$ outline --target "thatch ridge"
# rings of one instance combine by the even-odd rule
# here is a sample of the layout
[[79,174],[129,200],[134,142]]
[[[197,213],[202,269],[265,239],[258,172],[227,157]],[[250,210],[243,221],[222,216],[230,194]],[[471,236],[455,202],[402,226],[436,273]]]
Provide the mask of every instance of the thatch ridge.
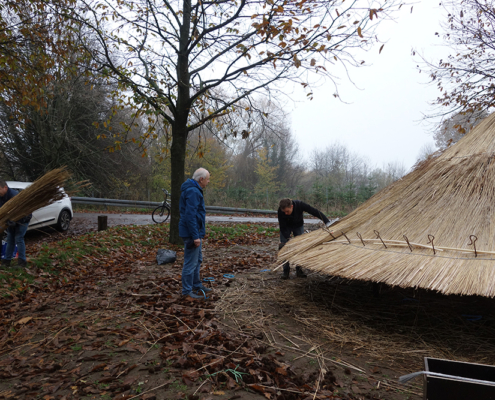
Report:
[[[279,252],[279,262],[289,261],[318,272],[353,279],[369,280],[404,287],[418,287],[435,290],[448,294],[480,295],[490,297],[495,296],[495,118],[493,113],[457,143],[437,157],[432,158],[421,164],[409,174],[378,193],[346,217],[330,228],[331,233],[322,229],[292,240]],[[428,235],[433,235],[433,246],[445,248],[433,254]],[[429,246],[425,248],[407,246],[406,238],[410,242]],[[322,244],[331,241],[336,242],[347,241],[342,232],[351,240],[351,244],[336,243]],[[475,238],[476,254],[470,241]],[[377,237],[375,230],[385,242],[385,246]],[[365,247],[358,237],[358,232],[365,241]],[[494,253],[484,255],[480,251]],[[391,240],[399,241],[395,243],[387,242]]]

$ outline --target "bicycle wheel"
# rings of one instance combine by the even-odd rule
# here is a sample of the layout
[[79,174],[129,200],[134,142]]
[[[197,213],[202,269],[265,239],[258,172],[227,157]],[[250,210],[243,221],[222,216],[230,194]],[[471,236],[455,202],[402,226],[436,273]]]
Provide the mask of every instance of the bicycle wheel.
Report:
[[170,209],[166,206],[157,206],[159,207],[155,208],[152,214],[152,218],[155,223],[163,223],[167,221],[169,217],[170,213]]

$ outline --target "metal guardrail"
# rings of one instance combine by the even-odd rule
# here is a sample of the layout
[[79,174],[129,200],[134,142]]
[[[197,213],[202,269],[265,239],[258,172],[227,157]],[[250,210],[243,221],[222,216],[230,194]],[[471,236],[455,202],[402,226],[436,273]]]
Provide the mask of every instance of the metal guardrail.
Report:
[[[73,204],[93,205],[104,206],[122,207],[145,208],[153,209],[162,204],[162,202],[137,201],[131,200],[108,199],[85,197],[72,197],[71,200]],[[217,206],[206,206],[206,213],[226,213],[230,214],[243,213],[241,214],[248,213],[269,214],[276,215],[277,211],[270,210],[248,209]]]

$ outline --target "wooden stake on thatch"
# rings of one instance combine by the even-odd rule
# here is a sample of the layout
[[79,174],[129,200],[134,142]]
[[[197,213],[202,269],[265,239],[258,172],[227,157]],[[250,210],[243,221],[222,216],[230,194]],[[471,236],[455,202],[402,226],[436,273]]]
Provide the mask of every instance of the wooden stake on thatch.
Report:
[[13,221],[17,221],[38,209],[49,205],[63,198],[64,194],[61,190],[71,174],[63,167],[51,171],[47,173],[7,202],[0,208],[0,233],[6,229],[8,220]]

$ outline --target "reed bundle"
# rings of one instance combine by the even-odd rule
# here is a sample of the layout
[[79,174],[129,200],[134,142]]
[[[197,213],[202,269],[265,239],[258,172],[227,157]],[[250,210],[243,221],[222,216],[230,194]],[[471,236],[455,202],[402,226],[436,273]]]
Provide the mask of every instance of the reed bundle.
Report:
[[[495,114],[492,114],[458,142],[437,157],[429,159],[403,178],[378,193],[346,217],[331,227],[331,232],[323,229],[292,239],[279,253],[279,263],[286,261],[329,275],[335,275],[350,279],[368,280],[403,287],[416,287],[434,290],[447,294],[480,295],[495,298]],[[322,243],[337,240],[346,242],[329,246]],[[439,251],[434,254],[430,239]],[[350,245],[343,234],[351,240]],[[407,242],[412,244],[412,252]],[[362,243],[359,236],[366,240]]]
[[8,220],[16,221],[30,214],[34,211],[42,207],[48,206],[54,202],[62,199],[65,195],[61,190],[65,182],[69,178],[70,174],[64,167],[50,171],[38,179],[25,189],[21,191],[18,195],[11,199],[0,208],[0,232],[6,229]]

